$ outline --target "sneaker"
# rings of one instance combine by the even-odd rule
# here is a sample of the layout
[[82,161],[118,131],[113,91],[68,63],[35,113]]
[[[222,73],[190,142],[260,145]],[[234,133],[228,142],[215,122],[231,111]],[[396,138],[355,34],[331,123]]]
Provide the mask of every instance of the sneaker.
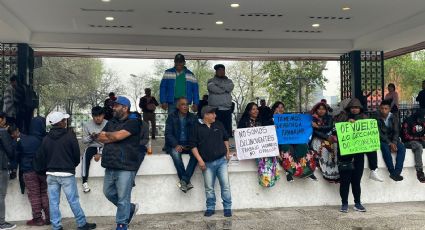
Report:
[[134,215],[136,215],[138,210],[139,210],[139,204],[135,203],[131,203],[131,206],[129,219],[128,224],[130,224],[133,219]]
[[286,177],[288,182],[293,182],[294,181],[293,177],[289,174],[287,174]]
[[366,210],[362,204],[358,203],[354,205],[354,210],[360,212],[366,212]]
[[371,170],[369,178],[372,180],[378,181],[381,182],[385,181],[383,179],[383,177],[382,179],[378,173],[378,169],[374,169],[376,170]]
[[224,216],[227,217],[231,217],[232,215],[232,210],[230,209],[224,209]]
[[204,214],[205,217],[209,217],[215,214],[215,210],[206,210]]
[[187,191],[188,191],[194,188],[194,187],[190,182],[185,186],[187,187]]
[[85,193],[87,193],[91,191],[91,190],[87,182],[86,182],[82,184],[84,194]]
[[419,171],[417,171],[417,178],[421,183],[425,183],[425,176],[423,171],[421,170]]
[[318,178],[313,174],[307,177],[309,178],[309,179],[313,181],[318,181]]
[[188,191],[187,184],[184,180],[181,180],[180,183],[180,189],[185,193]]
[[404,178],[400,175],[392,174],[391,173],[389,177],[395,181],[398,182],[398,181],[402,181]]
[[127,230],[127,225],[123,224],[117,224],[116,230]]
[[348,213],[348,208],[349,210],[348,204],[342,204],[340,210],[340,212],[344,213]]
[[41,218],[35,218],[37,219],[32,219],[26,222],[26,225],[31,226],[41,226],[45,225],[45,221]]
[[17,225],[13,224],[7,222],[2,223],[4,224],[0,224],[0,229],[3,230],[8,230],[16,228],[16,226]]
[[78,227],[78,230],[87,230],[96,229],[96,224],[94,223],[89,223],[87,222],[84,226],[80,227]]

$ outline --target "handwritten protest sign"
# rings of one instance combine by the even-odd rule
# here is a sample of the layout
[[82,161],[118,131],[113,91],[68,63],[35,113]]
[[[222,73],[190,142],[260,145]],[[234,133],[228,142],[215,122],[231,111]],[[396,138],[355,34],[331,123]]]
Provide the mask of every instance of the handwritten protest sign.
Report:
[[307,144],[312,134],[312,119],[311,115],[305,114],[274,114],[274,121],[276,128],[278,140],[278,144]]
[[235,130],[235,141],[238,159],[241,160],[258,158],[267,157],[271,157],[278,156],[279,154],[276,132],[275,126],[264,126],[260,127],[256,127],[239,129]]
[[336,129],[338,138],[338,142],[341,153],[341,155],[348,155],[357,153],[361,153],[374,151],[380,149],[380,145],[379,132],[377,122],[375,119],[366,119],[362,120],[358,120],[354,123],[348,122],[344,122],[336,123]]

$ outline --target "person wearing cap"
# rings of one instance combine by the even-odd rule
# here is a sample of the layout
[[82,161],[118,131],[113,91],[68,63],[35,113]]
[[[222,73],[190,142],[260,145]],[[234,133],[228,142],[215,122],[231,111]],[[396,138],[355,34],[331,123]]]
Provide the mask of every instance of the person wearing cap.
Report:
[[104,110],[101,106],[96,106],[91,109],[92,119],[84,124],[83,125],[83,135],[82,142],[88,146],[86,148],[82,158],[81,171],[83,192],[86,193],[90,192],[91,190],[88,184],[88,180],[90,165],[92,159],[94,156],[95,161],[99,161],[102,151],[103,147],[103,143],[98,142],[96,139],[97,136],[102,130],[105,126],[107,122],[104,118],[105,114]]
[[181,97],[187,98],[189,104],[192,104],[192,110],[196,112],[199,101],[199,89],[198,82],[194,75],[190,70],[185,67],[185,57],[180,53],[175,56],[174,61],[175,66],[172,68],[166,70],[161,81],[160,86],[160,100],[161,106],[164,110],[168,110],[168,115],[174,112],[176,108],[176,100]]
[[216,72],[214,77],[208,80],[207,88],[209,93],[209,98],[208,103],[209,105],[217,108],[216,115],[218,120],[222,122],[229,136],[232,136],[232,115],[231,111],[232,105],[232,98],[231,94],[234,88],[233,81],[226,76],[225,70],[225,66],[222,64],[218,64],[214,66]]
[[141,126],[138,120],[129,118],[131,105],[130,100],[123,96],[118,96],[113,105],[113,118],[106,125],[103,130],[98,136],[98,141],[105,144],[102,152],[101,165],[106,169],[105,172],[103,191],[106,198],[117,207],[116,218],[117,230],[126,230],[131,221],[138,210],[138,204],[131,203],[131,193],[137,171],[140,164],[140,138]]
[[221,191],[221,197],[223,201],[224,213],[224,217],[232,217],[232,212],[231,207],[232,203],[230,186],[228,172],[228,160],[230,159],[229,142],[229,137],[222,123],[216,120],[215,107],[209,106],[204,106],[201,111],[202,119],[195,123],[190,136],[190,146],[192,152],[198,161],[198,164],[203,173],[206,199],[206,209],[204,216],[208,217],[214,215],[215,213],[216,198],[214,189],[216,178],[219,180]]
[[[193,127],[197,120],[197,117],[193,114],[189,112],[188,103],[186,98],[179,98],[177,101],[177,111],[169,115],[166,121],[165,134],[165,141],[166,151],[171,157],[175,166],[179,180],[177,186],[185,193],[194,187],[193,186],[190,181],[191,178],[195,170],[197,164],[197,160],[193,155],[188,144],[189,132]],[[188,154],[190,157],[189,163],[185,169],[184,164],[182,158],[182,154]]]
[[61,190],[63,190],[66,197],[77,222],[78,229],[85,230],[96,228],[96,224],[87,222],[85,215],[80,205],[75,173],[75,169],[80,162],[80,150],[75,133],[67,130],[67,120],[70,116],[64,113],[55,111],[50,113],[47,117],[47,124],[52,126],[48,134],[43,140],[41,145],[36,155],[35,165],[39,165],[36,170],[39,174],[46,170],[47,178],[48,191],[50,214],[50,221],[54,230],[63,229],[61,222],[62,217],[59,206]]

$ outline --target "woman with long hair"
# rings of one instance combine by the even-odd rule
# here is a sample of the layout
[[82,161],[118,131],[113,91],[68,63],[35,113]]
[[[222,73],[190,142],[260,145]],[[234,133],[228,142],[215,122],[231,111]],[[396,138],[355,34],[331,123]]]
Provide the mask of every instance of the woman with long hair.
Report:
[[[317,179],[314,175],[314,171],[316,168],[315,155],[314,151],[310,151],[307,143],[305,144],[289,144],[279,145],[279,149],[281,162],[281,165],[286,172],[287,182],[293,182],[293,177],[298,177],[303,178],[307,177],[317,182]],[[283,103],[277,100],[272,107],[272,112],[275,114],[285,114],[285,107]]]
[[331,183],[335,183],[339,182],[339,175],[337,161],[337,147],[338,149],[336,138],[333,134],[333,121],[332,116],[330,116],[328,112],[328,108],[326,104],[322,102],[315,104],[311,111],[313,131],[313,137],[311,143],[311,148],[317,152],[319,160],[319,167],[322,173],[324,179]]
[[[278,161],[277,157],[268,157],[264,158],[257,158],[256,160],[258,168],[258,174],[259,184],[264,187],[272,187],[275,185],[276,181],[280,179],[277,167]],[[246,128],[263,126],[272,125],[271,121],[263,121],[259,118],[259,114],[258,105],[253,102],[248,103],[242,116],[238,124],[238,128]]]

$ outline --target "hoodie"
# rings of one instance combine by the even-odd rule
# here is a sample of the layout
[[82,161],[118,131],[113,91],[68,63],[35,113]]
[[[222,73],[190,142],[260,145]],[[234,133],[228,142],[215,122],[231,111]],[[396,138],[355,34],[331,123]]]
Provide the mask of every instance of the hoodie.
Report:
[[29,135],[21,134],[16,146],[17,158],[20,166],[20,170],[24,173],[34,171],[33,166],[33,161],[45,135],[46,135],[46,125],[45,118],[41,117],[36,117],[31,120],[29,131]]
[[234,87],[232,80],[227,77],[226,76],[222,77],[215,76],[214,78],[208,80],[207,89],[208,87],[209,96],[208,101],[208,105],[219,108],[217,109],[219,110],[230,110],[232,105],[232,98],[231,93]]
[[418,111],[404,120],[402,127],[402,138],[404,142],[408,142],[413,141],[423,142],[423,139],[425,135],[425,110],[423,109],[419,109]]
[[58,172],[64,172],[68,173],[75,174],[75,170],[76,166],[80,163],[80,151],[77,139],[75,133],[71,131],[69,131],[65,128],[53,127],[45,138],[43,139],[42,144],[36,156],[35,165],[35,170],[38,172],[46,171],[51,173]]
[[[355,98],[353,98],[344,109],[345,111],[336,116],[335,119],[336,122],[345,122],[349,120],[350,119],[358,120],[363,119],[367,119],[368,117],[364,112],[363,106],[362,105],[359,99]],[[358,114],[352,114],[350,110],[353,107],[359,107],[360,109],[360,113]]]

